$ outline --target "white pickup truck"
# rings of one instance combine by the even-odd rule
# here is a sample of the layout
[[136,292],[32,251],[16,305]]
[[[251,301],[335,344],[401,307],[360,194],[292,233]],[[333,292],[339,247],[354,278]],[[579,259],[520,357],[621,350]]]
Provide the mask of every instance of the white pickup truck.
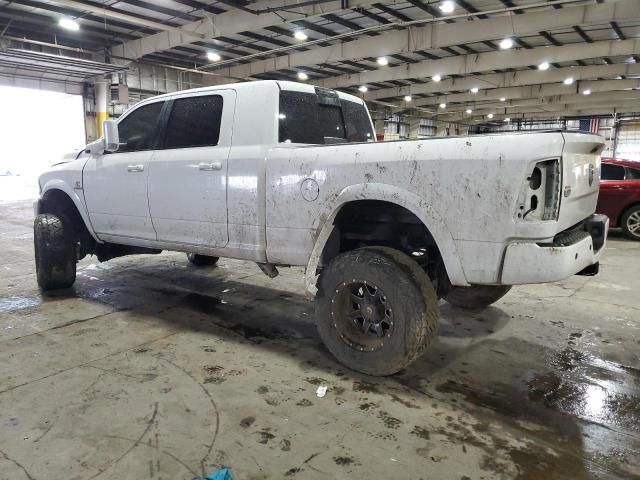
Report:
[[557,131],[457,137],[377,143],[369,114],[362,100],[347,94],[293,82],[263,81],[195,89],[143,100],[115,121],[104,122],[104,137],[41,176],[34,228],[37,280],[43,290],[69,287],[74,283],[76,261],[91,253],[103,261],[122,255],[172,250],[185,252],[195,265],[214,265],[219,256],[254,261],[271,277],[278,274],[277,266],[305,266],[307,290],[316,296],[316,321],[321,338],[336,358],[351,368],[368,374],[385,375],[399,371],[419,356],[436,334],[439,297],[461,308],[482,308],[500,299],[512,285],[558,281],[576,273],[596,274],[606,238],[608,218],[594,214],[598,193],[602,138],[595,135]]

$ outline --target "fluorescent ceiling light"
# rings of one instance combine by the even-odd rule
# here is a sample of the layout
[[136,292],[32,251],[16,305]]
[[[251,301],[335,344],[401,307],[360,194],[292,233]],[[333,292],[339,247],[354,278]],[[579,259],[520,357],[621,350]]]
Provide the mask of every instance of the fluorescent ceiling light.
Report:
[[486,116],[490,119],[491,119],[495,116],[491,113],[490,113]]
[[432,79],[435,82],[440,82],[441,80],[441,75],[437,74],[433,76]]
[[508,122],[506,123],[510,122],[511,119],[508,117],[507,116],[504,120],[504,122]]
[[585,95],[589,95],[591,94],[591,90],[590,89],[586,89],[582,92],[584,96]]
[[61,27],[72,31],[78,31],[80,28],[79,23],[71,18],[63,17],[64,18],[60,18],[59,22],[58,22]]
[[363,93],[366,93],[368,90],[367,86],[363,85],[359,87],[358,90]]
[[379,57],[378,57],[376,61],[380,66],[385,66],[389,63],[387,58],[383,56]]
[[548,62],[543,62],[539,64],[538,67],[539,70],[544,71],[549,69],[550,65]]
[[469,108],[467,110],[466,108],[466,113],[469,114],[471,114],[473,110]]
[[478,93],[479,89],[478,87],[473,87],[470,89],[471,93]]
[[308,39],[308,37],[304,32],[303,30],[296,30],[293,36],[298,40],[303,41]]
[[499,102],[505,102],[506,100],[506,98],[505,97],[501,97],[499,100],[501,101]]
[[206,57],[207,55],[207,59],[213,62],[215,62],[221,60],[221,56],[217,53],[212,51],[208,51]]
[[412,96],[410,95],[405,95],[404,97],[404,101],[407,102],[411,102],[412,100]]
[[298,72],[297,74],[297,78],[300,80],[304,81],[308,80],[308,75],[304,72]]
[[454,1],[446,0],[439,5],[439,9],[444,13],[451,13],[454,11],[455,7]]
[[566,85],[570,85],[574,83],[574,81],[573,77],[569,77],[565,79],[563,83]]
[[439,106],[442,109],[446,108],[446,103],[442,102],[444,103],[440,103]]
[[514,43],[512,39],[510,38],[505,38],[500,42],[499,47],[504,50],[512,48]]

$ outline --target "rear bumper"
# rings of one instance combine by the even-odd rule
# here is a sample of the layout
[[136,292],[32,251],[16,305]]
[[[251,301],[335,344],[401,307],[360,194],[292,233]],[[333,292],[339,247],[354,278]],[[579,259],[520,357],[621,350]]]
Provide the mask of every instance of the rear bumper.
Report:
[[542,283],[558,281],[580,272],[597,263],[605,246],[609,220],[606,216],[594,214],[575,227],[556,236],[551,244],[524,243],[516,242],[508,245],[505,254],[500,283],[508,285]]

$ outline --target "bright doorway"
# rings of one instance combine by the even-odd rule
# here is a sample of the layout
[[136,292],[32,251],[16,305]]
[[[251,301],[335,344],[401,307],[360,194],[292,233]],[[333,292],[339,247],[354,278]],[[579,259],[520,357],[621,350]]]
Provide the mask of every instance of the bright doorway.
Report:
[[0,117],[0,202],[36,198],[38,193],[37,178],[40,173],[52,164],[57,162],[65,153],[82,147],[85,143],[85,132],[82,96],[39,90],[0,86],[0,103],[2,107]]

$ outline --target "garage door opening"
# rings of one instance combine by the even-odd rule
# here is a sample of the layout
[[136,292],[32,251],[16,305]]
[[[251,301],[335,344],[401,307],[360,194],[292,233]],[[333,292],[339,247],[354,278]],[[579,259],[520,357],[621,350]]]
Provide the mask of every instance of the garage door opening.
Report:
[[38,193],[37,178],[40,173],[52,164],[57,162],[66,153],[82,147],[85,143],[85,130],[82,96],[39,90],[0,86],[0,103],[2,110],[0,117],[0,202],[36,198]]

